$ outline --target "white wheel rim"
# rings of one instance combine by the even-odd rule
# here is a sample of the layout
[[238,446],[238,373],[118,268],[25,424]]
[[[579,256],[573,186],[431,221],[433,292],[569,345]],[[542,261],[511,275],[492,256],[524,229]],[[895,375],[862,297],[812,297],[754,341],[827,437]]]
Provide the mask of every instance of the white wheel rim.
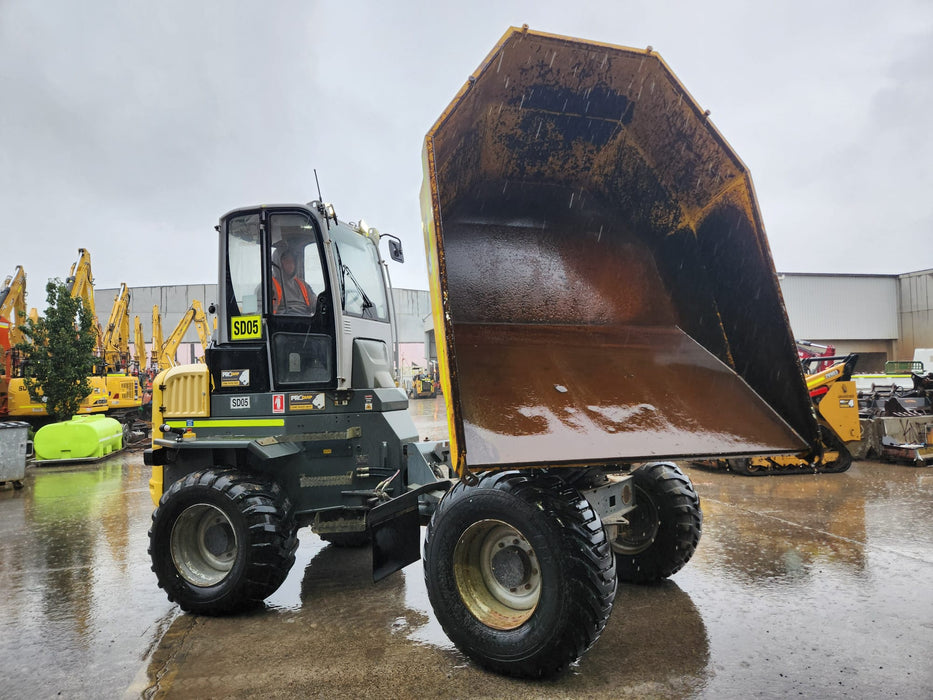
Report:
[[462,533],[454,550],[453,563],[455,581],[462,600],[471,614],[484,624],[495,629],[514,629],[525,623],[532,615],[540,599],[542,584],[540,566],[533,548],[521,532],[505,522],[497,520],[482,520],[473,524]]
[[185,580],[194,586],[207,587],[218,584],[228,575],[236,560],[238,545],[235,531],[228,517],[221,509],[209,504],[197,504],[188,507],[180,514],[173,525],[170,540],[171,555],[176,569]]

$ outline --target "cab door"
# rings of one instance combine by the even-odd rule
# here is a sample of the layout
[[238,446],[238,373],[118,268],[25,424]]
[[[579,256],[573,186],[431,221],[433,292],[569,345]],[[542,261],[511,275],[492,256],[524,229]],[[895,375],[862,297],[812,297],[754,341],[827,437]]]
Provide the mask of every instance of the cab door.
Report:
[[[320,227],[311,212],[301,206],[236,210],[225,215],[217,228],[221,238],[220,274],[217,343],[206,352],[215,393],[256,393],[274,391],[324,389],[336,386],[336,349],[330,284],[323,261],[324,243]],[[295,256],[295,275],[301,282],[285,278],[281,258],[286,249]],[[295,300],[296,288],[303,303],[276,303]]]

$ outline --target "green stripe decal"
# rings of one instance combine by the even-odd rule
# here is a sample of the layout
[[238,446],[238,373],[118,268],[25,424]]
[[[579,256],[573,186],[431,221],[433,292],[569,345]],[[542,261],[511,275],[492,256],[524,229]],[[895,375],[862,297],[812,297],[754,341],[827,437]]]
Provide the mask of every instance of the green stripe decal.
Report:
[[284,427],[285,421],[281,418],[275,419],[211,419],[199,420],[195,419],[191,424],[186,420],[168,420],[164,422],[171,427],[192,427],[196,428],[203,427]]

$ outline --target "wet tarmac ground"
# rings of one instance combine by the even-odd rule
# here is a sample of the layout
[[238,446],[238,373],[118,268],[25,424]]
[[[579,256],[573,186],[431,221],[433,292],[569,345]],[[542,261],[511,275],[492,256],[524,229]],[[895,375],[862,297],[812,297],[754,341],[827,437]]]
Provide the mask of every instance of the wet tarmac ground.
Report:
[[[933,697],[933,469],[859,461],[845,474],[754,478],[686,467],[703,502],[704,532],[694,559],[668,582],[656,587],[621,586],[606,632],[573,670],[553,682],[530,682],[505,679],[477,668],[452,646],[431,614],[419,563],[377,584],[371,583],[369,550],[342,550],[326,545],[307,529],[301,531],[296,566],[264,609],[237,617],[211,618],[184,614],[165,598],[149,568],[147,530],[152,509],[141,452],[124,452],[96,464],[29,468],[23,490],[0,489],[0,698],[445,697],[626,698]],[[446,434],[443,398],[411,401],[420,434],[439,440]]]

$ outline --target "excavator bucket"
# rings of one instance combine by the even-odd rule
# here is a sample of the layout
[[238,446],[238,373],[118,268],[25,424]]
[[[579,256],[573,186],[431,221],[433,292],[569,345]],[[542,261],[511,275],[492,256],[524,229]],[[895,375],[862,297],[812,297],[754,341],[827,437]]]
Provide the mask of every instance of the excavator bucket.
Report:
[[425,178],[421,196],[442,388],[447,398],[452,456],[457,469],[568,465],[808,452],[819,448],[817,423],[806,389],[748,170],[657,53],[511,28],[427,133],[424,151]]

